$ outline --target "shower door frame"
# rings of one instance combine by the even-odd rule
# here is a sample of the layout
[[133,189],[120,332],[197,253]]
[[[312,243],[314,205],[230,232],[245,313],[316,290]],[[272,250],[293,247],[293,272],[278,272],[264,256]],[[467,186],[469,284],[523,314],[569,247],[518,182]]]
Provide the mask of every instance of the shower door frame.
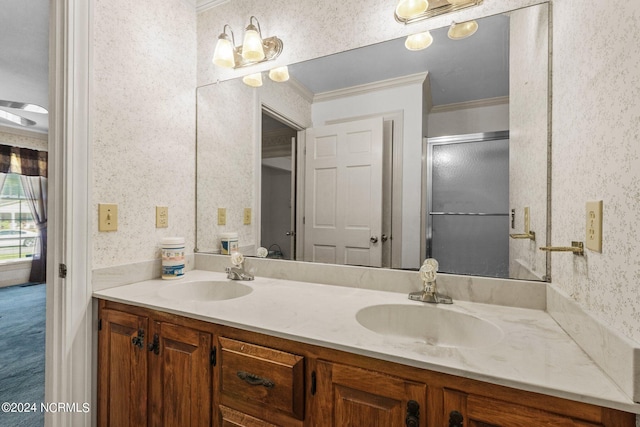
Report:
[[450,135],[437,137],[423,138],[421,201],[421,232],[420,259],[423,260],[430,256],[432,244],[433,220],[431,216],[433,191],[432,192],[433,172],[433,146],[440,145],[463,143],[480,142],[509,139],[509,130],[496,131],[468,134]]

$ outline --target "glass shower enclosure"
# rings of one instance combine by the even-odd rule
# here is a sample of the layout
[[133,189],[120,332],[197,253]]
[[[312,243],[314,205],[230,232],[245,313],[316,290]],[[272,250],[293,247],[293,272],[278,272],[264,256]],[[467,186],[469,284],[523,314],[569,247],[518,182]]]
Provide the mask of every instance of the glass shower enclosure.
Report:
[[426,256],[436,258],[440,265],[439,271],[454,274],[476,275],[507,278],[509,271],[509,131],[495,132],[428,138],[426,142],[426,172],[424,188],[426,192]]

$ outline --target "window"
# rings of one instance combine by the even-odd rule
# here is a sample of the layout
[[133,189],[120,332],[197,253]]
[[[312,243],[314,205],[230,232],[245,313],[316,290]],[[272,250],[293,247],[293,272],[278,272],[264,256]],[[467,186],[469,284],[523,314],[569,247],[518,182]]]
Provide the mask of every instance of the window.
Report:
[[3,187],[0,190],[0,262],[10,260],[15,260],[33,257],[34,253],[39,246],[38,242],[39,234],[23,190],[22,184],[19,175],[9,173],[6,177]]

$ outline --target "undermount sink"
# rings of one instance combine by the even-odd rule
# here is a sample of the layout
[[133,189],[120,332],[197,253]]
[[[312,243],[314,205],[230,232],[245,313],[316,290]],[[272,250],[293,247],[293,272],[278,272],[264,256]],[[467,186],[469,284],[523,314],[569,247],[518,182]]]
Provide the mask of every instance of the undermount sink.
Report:
[[395,304],[391,305],[379,305],[363,308],[356,315],[357,321],[366,328],[378,334],[405,342],[414,342],[443,347],[474,348],[489,346],[495,344],[501,340],[503,336],[501,329],[492,323],[471,315],[451,310],[449,307],[443,307],[435,305],[420,305],[422,306]]
[[207,301],[217,301],[238,298],[249,294],[253,290],[251,287],[236,281],[192,281],[190,282],[176,282],[160,289],[158,293],[160,297],[172,300]]

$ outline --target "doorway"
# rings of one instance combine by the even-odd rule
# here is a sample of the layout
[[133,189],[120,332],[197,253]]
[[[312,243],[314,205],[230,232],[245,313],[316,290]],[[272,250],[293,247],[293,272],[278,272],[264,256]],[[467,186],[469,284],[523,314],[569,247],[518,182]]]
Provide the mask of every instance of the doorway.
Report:
[[268,249],[268,258],[296,260],[296,200],[297,176],[296,172],[297,158],[297,136],[298,130],[294,128],[281,117],[269,110],[263,109],[261,124],[261,182],[260,189],[261,193],[260,220],[260,245]]

